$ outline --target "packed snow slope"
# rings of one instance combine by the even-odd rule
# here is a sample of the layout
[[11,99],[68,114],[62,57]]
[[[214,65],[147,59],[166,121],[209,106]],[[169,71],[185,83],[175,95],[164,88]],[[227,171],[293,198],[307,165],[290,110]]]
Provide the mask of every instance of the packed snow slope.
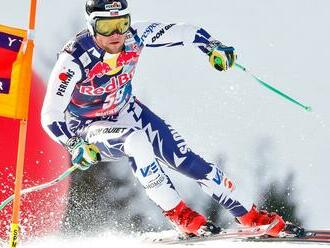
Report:
[[[310,248],[325,246],[320,244],[302,243],[295,243],[283,242],[279,243],[261,242],[249,242],[230,240],[222,240],[197,242],[192,244],[180,244],[170,245],[155,243],[151,241],[152,239],[164,235],[164,236],[175,235],[174,231],[165,231],[162,233],[148,233],[142,236],[137,234],[125,235],[118,233],[109,232],[101,233],[95,236],[91,237],[59,238],[55,236],[42,238],[18,245],[19,247],[26,248],[80,248],[103,247],[128,247],[141,248],[176,247],[185,247],[190,246],[208,248],[217,248],[221,247],[232,248],[270,248],[274,247],[279,248],[287,248],[285,247],[293,248],[297,247]],[[8,247],[8,244],[0,243],[0,248]]]

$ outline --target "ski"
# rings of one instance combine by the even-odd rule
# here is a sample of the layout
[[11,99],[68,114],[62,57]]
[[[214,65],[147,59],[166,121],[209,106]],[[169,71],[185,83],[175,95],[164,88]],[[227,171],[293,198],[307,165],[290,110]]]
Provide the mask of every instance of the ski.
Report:
[[270,225],[262,225],[264,226],[252,227],[246,227],[231,229],[224,229],[218,234],[213,234],[201,236],[195,236],[179,235],[167,237],[162,237],[154,238],[150,241],[157,243],[168,244],[191,243],[196,242],[201,242],[207,240],[230,239],[254,238],[263,236],[270,227]]
[[285,234],[284,232],[283,236],[277,237],[266,237],[260,236],[262,237],[252,237],[247,239],[247,241],[272,242],[306,242],[325,243],[330,244],[330,230],[305,230],[303,236],[298,237],[290,234]]
[[299,233],[294,233],[282,232],[279,237],[271,237],[265,234],[267,230],[272,227],[269,225],[264,225],[264,226],[227,229],[222,230],[219,234],[214,234],[203,236],[196,236],[190,237],[190,236],[162,237],[154,238],[152,242],[164,244],[185,244],[198,243],[206,241],[223,240],[228,240],[250,242],[292,242],[296,243],[301,242],[310,242],[330,244],[330,230],[305,230],[301,228]]

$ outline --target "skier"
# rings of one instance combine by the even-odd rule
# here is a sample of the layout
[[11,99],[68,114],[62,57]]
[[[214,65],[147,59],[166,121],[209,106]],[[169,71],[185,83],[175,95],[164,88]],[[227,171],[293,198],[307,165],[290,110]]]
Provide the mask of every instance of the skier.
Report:
[[42,111],[42,124],[47,133],[56,141],[65,146],[72,156],[72,163],[78,165],[78,169],[85,170],[99,161],[112,161],[127,156],[135,176],[145,189],[148,196],[162,209],[164,214],[185,234],[202,235],[219,232],[220,228],[211,223],[201,214],[194,211],[186,205],[177,192],[171,180],[160,165],[164,164],[196,180],[203,190],[222,206],[230,211],[239,223],[245,226],[255,226],[272,223],[273,227],[267,233],[272,236],[278,236],[280,231],[285,228],[285,223],[279,214],[259,211],[252,202],[241,201],[238,196],[238,190],[230,179],[214,164],[206,161],[191,150],[181,136],[167,123],[149,109],[132,94],[132,80],[138,60],[143,48],[171,47],[192,44],[207,56],[212,66],[219,71],[226,71],[234,65],[236,57],[234,48],[225,46],[202,28],[185,24],[149,22],[140,22],[131,24],[131,18],[126,0],[87,0],[85,8],[88,29],[77,34],[75,38],[66,44],[58,56],[58,60],[51,73]]

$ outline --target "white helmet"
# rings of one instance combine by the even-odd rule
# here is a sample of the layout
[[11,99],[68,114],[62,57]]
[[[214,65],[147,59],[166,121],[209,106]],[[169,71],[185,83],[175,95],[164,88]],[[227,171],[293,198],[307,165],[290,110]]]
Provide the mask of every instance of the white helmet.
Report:
[[[126,0],[87,0],[85,8],[86,11],[85,16],[87,21],[87,25],[88,29],[93,36],[97,33],[103,35],[108,36],[117,31],[117,32],[122,34],[127,32],[130,26],[130,22],[131,22],[129,13],[128,4]],[[119,23],[116,23],[110,27],[105,23],[98,25],[96,24],[100,20],[102,21],[107,19],[108,23],[112,20],[115,20]],[[105,27],[111,28],[105,32],[107,30],[101,30],[103,31],[98,30],[98,26],[104,29]],[[122,22],[118,22],[119,19]]]

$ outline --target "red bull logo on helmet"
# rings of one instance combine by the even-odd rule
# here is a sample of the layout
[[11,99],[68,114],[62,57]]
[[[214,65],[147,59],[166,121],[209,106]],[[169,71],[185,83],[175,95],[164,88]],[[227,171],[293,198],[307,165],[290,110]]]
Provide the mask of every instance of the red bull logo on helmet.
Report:
[[114,2],[110,4],[106,4],[105,6],[105,10],[118,10],[122,9],[122,6],[120,2]]
[[105,94],[112,94],[116,92],[117,90],[125,85],[129,82],[130,82],[134,75],[134,71],[128,74],[126,73],[121,74],[117,76],[111,77],[110,81],[108,82],[106,86],[95,87],[93,86],[81,86],[79,90],[80,93],[85,95],[94,96],[99,96]]

